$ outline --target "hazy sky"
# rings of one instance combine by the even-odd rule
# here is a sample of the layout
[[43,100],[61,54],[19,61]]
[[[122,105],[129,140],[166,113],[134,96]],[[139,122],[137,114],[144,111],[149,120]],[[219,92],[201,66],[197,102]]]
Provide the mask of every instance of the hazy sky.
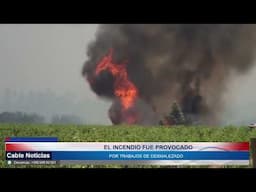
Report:
[[[74,25],[46,24],[42,25],[30,24],[25,25],[23,24],[0,24],[0,97],[7,88],[25,93],[31,91],[37,92],[49,90],[53,91],[56,95],[70,95],[70,101],[79,99],[81,101],[72,107],[63,101],[63,105],[54,111],[49,108],[45,108],[38,103],[36,108],[26,108],[26,105],[16,109],[14,105],[14,110],[23,110],[31,112],[35,112],[42,111],[42,113],[51,115],[55,113],[68,112],[85,117],[89,123],[100,123],[109,124],[110,122],[107,116],[107,111],[109,107],[110,103],[96,97],[82,77],[81,72],[83,64],[86,59],[86,48],[89,42],[95,38],[95,33],[98,25],[86,24],[82,25],[72,24]],[[256,67],[251,72],[246,75],[241,77],[237,77],[232,80],[228,90],[225,95],[226,103],[226,110],[223,116],[223,124],[232,123],[237,124],[245,123],[256,120]]]
[[[67,92],[75,92],[85,90],[85,84],[82,80],[81,71],[82,65],[86,58],[86,46],[94,37],[97,25],[58,25],[54,24],[50,25],[32,25],[0,25],[0,57],[1,61],[0,80],[0,84],[1,88],[10,87],[14,89],[39,90],[50,88],[59,93]],[[94,96],[89,90],[86,96],[91,97]]]
[[224,96],[225,106],[225,110],[222,116],[222,120],[223,124],[235,124],[235,125],[239,124],[244,125],[255,122],[256,124],[256,64],[254,64],[254,68],[252,68],[249,72],[244,75],[241,76],[235,75],[231,78],[230,83],[228,85],[227,90]]
[[63,25],[59,24],[0,24],[0,95],[7,88],[18,91],[28,92],[31,91],[44,91],[48,89],[54,91],[56,94],[63,95],[68,93],[84,101],[85,109],[89,102],[93,103],[95,114],[101,113],[98,118],[100,122],[108,122],[107,115],[104,115],[109,105],[97,98],[93,92],[89,89],[88,85],[82,77],[81,72],[83,63],[86,59],[86,48],[89,42],[93,40],[98,25],[89,24],[79,25],[74,24],[70,25],[66,24]]

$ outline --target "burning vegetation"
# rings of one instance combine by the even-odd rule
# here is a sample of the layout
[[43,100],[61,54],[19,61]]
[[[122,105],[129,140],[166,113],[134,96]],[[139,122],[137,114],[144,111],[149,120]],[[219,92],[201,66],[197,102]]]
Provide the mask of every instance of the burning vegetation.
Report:
[[102,60],[99,63],[96,68],[96,69],[95,73],[97,77],[102,71],[108,71],[114,78],[114,83],[113,88],[114,86],[114,92],[115,96],[119,98],[121,103],[122,109],[123,111],[128,109],[132,107],[134,104],[138,96],[138,91],[136,87],[129,79],[126,68],[126,63],[118,64],[113,63],[112,59],[113,51],[111,48],[110,51],[108,55],[104,56]]
[[[85,63],[83,69],[83,75],[89,83],[92,90],[99,96],[111,100],[112,104],[109,110],[109,116],[113,124],[118,124],[122,123],[131,124],[152,125],[161,124],[165,125],[198,123],[203,124],[218,124],[218,118],[223,108],[222,96],[226,89],[230,75],[234,73],[238,75],[246,73],[253,65],[254,54],[256,42],[256,29],[255,25],[235,24],[235,25],[213,24],[209,25],[205,24],[165,24],[122,24],[116,25],[101,25],[96,36],[96,40],[92,42],[88,48],[88,59]],[[167,104],[177,101],[174,105],[173,110],[176,104],[176,116],[174,111],[170,112],[170,106]]]
[[143,105],[143,102],[139,100],[138,95],[139,97],[138,89],[129,79],[128,73],[126,68],[127,62],[124,62],[120,64],[113,63],[113,51],[114,50],[110,49],[109,53],[100,60],[95,70],[95,75],[93,78],[91,83],[100,76],[101,72],[107,72],[113,76],[113,85],[112,89],[115,96],[115,101],[109,111],[109,116],[113,124],[127,123],[128,124],[138,124],[143,122],[143,119],[146,119],[143,115],[138,106]]

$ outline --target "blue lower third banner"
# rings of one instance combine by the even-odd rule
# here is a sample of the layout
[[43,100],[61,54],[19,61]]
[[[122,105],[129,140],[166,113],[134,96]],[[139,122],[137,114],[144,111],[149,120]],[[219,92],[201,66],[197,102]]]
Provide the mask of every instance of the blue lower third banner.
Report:
[[11,161],[45,161],[43,162],[52,161],[65,164],[67,163],[92,164],[96,163],[99,164],[136,164],[159,165],[210,165],[214,164],[225,165],[249,165],[250,154],[249,151],[249,142],[164,142],[83,142],[56,142],[58,138],[51,138],[50,140],[43,138],[39,138],[40,142],[35,139],[25,138],[8,138],[5,142],[6,160]]
[[52,160],[249,160],[249,152],[238,152],[216,151],[178,151],[173,152],[167,151],[111,151],[71,151],[67,152],[63,151],[53,151],[52,154]]

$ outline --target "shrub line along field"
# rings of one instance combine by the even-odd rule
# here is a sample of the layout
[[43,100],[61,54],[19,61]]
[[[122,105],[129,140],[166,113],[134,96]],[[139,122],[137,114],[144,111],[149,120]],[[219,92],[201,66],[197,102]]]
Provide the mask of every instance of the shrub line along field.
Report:
[[[187,127],[182,126],[168,127],[160,127],[162,126],[154,127],[131,126],[123,125],[116,126],[82,125],[62,125],[40,124],[0,124],[0,167],[27,167],[23,165],[7,165],[5,160],[4,141],[5,137],[24,136],[47,136],[58,137],[59,141],[72,142],[205,142],[240,142],[249,141],[251,137],[256,137],[256,129],[251,129],[247,127],[236,127],[232,126],[220,127],[195,126]],[[154,167],[167,167],[165,166],[132,165],[127,166],[121,165],[56,165],[52,166],[49,165],[33,166],[28,167],[68,167],[72,168],[105,167],[117,168],[126,167],[139,167],[143,168]]]

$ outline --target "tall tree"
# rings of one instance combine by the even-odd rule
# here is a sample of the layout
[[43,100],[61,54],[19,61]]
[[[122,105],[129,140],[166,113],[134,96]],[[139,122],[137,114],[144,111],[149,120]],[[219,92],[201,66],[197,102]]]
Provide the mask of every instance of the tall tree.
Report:
[[185,122],[185,118],[183,113],[180,107],[177,102],[174,102],[172,106],[171,112],[170,112],[169,116],[175,124],[179,125],[180,124],[184,124]]

